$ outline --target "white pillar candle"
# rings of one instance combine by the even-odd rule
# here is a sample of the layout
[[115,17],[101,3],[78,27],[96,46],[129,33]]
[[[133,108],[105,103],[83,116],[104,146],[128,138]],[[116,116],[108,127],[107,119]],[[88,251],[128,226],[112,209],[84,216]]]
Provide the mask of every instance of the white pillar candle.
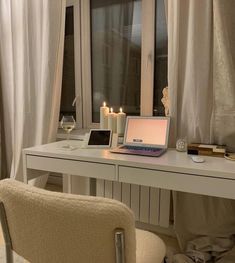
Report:
[[120,110],[118,114],[117,115],[117,131],[118,135],[124,135],[125,126],[126,122],[126,113],[123,112],[121,107]]
[[105,102],[103,102],[103,106],[101,107],[100,108],[100,129],[107,129],[108,127],[108,116],[107,116],[109,112],[109,108],[107,107]]
[[112,130],[114,134],[115,132],[116,134],[117,128],[117,114],[113,112],[113,110],[111,107],[110,112],[109,114],[108,112],[108,129]]

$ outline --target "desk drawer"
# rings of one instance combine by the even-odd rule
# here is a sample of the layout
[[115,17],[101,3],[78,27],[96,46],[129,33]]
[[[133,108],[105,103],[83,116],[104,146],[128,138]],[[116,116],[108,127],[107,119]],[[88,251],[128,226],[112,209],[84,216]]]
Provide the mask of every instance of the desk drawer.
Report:
[[119,182],[125,182],[135,184],[145,185],[146,186],[157,187],[165,189],[185,192],[213,196],[219,196],[225,198],[231,198],[235,199],[235,191],[234,193],[235,185],[235,179],[220,178],[211,176],[188,174],[155,170],[138,168],[133,167],[119,166]]
[[26,161],[27,163],[27,168],[51,172],[56,172],[64,174],[76,175],[81,176],[88,177],[92,177],[109,180],[116,180],[115,171],[115,165],[110,164],[106,164],[91,162],[71,160],[60,159],[47,157],[42,157],[30,155],[27,155]]

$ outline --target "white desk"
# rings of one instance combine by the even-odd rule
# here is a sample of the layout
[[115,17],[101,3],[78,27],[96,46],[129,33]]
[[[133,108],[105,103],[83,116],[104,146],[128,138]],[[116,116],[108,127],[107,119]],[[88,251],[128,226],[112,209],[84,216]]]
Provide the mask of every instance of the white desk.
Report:
[[[125,155],[110,153],[109,150],[95,149],[78,149],[71,151],[61,150],[61,145],[65,143],[61,141],[45,145],[29,148],[23,150],[24,158],[24,181],[27,183],[31,176],[27,171],[31,169],[88,177],[141,185],[155,187],[172,190],[235,199],[235,162],[229,161],[223,158],[209,157],[205,157],[205,163],[194,163],[186,153],[180,153],[173,150],[169,150],[162,156],[158,158],[154,157],[145,157],[130,155]],[[81,142],[77,141],[72,141],[74,145],[81,147]]]

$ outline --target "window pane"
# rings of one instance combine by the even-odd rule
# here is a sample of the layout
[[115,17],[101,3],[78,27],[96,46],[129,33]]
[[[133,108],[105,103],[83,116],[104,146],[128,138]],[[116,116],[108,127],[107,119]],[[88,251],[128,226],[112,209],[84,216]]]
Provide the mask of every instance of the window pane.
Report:
[[92,66],[92,122],[99,122],[99,109],[103,101],[105,101],[117,111],[121,105],[125,112],[130,115],[140,115],[140,85],[141,63],[141,0],[91,0],[91,44]]
[[64,56],[63,69],[62,90],[61,99],[60,116],[60,120],[62,115],[73,115],[76,120],[76,110],[74,106],[72,106],[73,101],[75,97],[75,81],[74,58],[74,11],[73,7],[67,7],[66,10],[65,34],[64,47]]
[[155,70],[154,93],[154,104],[153,115],[165,115],[164,111],[164,107],[161,101],[162,95],[162,91],[167,85],[167,57],[168,53],[167,48],[168,50],[167,42],[168,44],[167,30],[165,10],[164,0],[156,0],[156,30],[155,53]]

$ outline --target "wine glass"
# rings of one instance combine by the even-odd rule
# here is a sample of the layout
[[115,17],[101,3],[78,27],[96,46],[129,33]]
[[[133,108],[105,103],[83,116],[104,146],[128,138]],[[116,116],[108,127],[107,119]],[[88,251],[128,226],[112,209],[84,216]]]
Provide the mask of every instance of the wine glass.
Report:
[[63,116],[60,123],[61,125],[61,126],[66,133],[67,134],[66,139],[66,145],[63,146],[63,148],[70,149],[74,148],[69,144],[70,135],[71,131],[75,128],[75,121],[73,116],[71,115],[65,115],[67,116]]

